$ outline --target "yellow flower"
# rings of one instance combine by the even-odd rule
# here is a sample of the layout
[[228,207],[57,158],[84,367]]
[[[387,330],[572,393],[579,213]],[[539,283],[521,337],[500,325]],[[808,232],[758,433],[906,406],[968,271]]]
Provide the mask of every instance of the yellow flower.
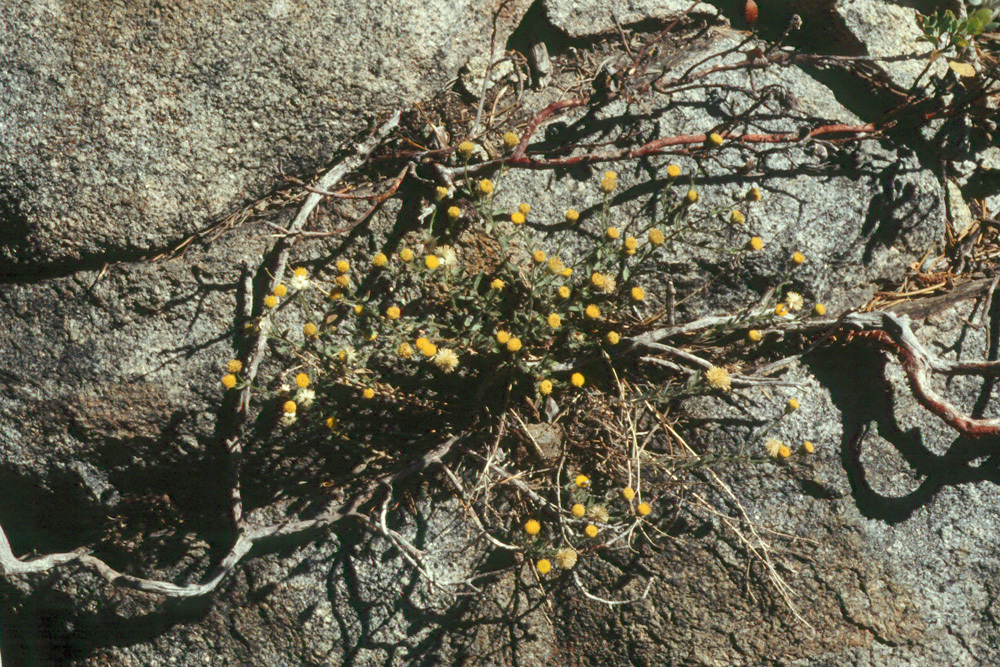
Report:
[[283,412],[289,414],[295,414],[297,410],[297,406],[294,401],[288,400],[283,405]]
[[764,446],[769,457],[776,458],[780,457],[781,448],[785,446],[780,440],[774,438],[770,438],[765,441]]
[[631,289],[630,295],[633,301],[643,301],[646,296],[644,289],[640,287],[636,286]]
[[806,261],[806,258],[804,254],[800,252],[795,252],[792,256],[792,262],[797,265],[800,265]]
[[570,548],[565,548],[558,551],[555,557],[557,566],[563,569],[572,569],[575,565],[579,556],[576,551]]
[[368,387],[363,390],[362,394],[364,398],[369,400],[374,398],[375,394],[375,389]]
[[542,250],[537,250],[532,253],[532,258],[535,263],[538,264],[544,263],[546,260],[546,255]]
[[413,347],[409,343],[405,342],[399,346],[397,351],[400,356],[405,359],[411,358],[414,353]]
[[787,305],[783,303],[778,303],[775,308],[775,314],[780,317],[784,317],[789,314],[789,311]]
[[310,383],[310,379],[308,375],[304,373],[300,373],[296,375],[295,379],[297,387],[303,388],[307,387]]
[[555,275],[561,275],[566,267],[563,264],[560,259],[556,257],[553,257],[548,260],[547,265],[547,269],[550,274]]
[[584,517],[586,513],[586,509],[584,505],[577,503],[572,506],[571,512],[575,517],[580,518]]
[[586,526],[584,531],[587,537],[592,538],[596,538],[598,534],[598,529],[594,524],[590,524]]
[[758,251],[762,249],[764,245],[763,240],[759,237],[752,237],[748,242],[748,248],[753,251]]
[[459,144],[457,151],[458,155],[464,160],[468,160],[472,155],[476,148],[476,145],[470,141],[464,141]]
[[628,236],[625,240],[623,246],[625,253],[630,255],[635,254],[638,244],[636,239],[632,236]]
[[697,191],[692,189],[687,192],[685,199],[686,198],[687,203],[692,204],[696,203],[699,199],[699,195]]
[[328,295],[329,300],[340,300],[343,296],[343,292],[338,289],[333,289]]
[[617,188],[617,177],[616,173],[612,171],[607,171],[600,185],[602,190],[606,193],[611,193]]
[[778,455],[779,458],[787,458],[791,456],[791,452],[790,448],[786,445],[782,444],[779,448]]
[[571,379],[571,384],[576,387],[581,387],[585,384],[585,379],[582,374],[577,372],[572,374]]
[[306,268],[302,267],[298,267],[293,270],[293,276],[297,278],[305,278],[308,276],[308,272]]
[[605,286],[607,282],[607,278],[602,274],[598,272],[594,272],[590,279],[591,284],[597,289],[601,289]]
[[276,307],[278,303],[278,299],[274,295],[270,295],[264,298],[264,305],[268,308],[272,308]]
[[342,288],[346,288],[350,286],[350,277],[346,274],[342,274],[335,277],[335,282],[338,286]]
[[724,141],[723,137],[717,133],[711,133],[708,137],[708,141],[713,145],[717,147],[722,145]]
[[308,322],[303,327],[303,332],[306,337],[313,337],[317,335],[318,331],[317,327],[314,323]]
[[349,272],[350,268],[349,262],[345,260],[339,260],[336,264],[336,269],[339,273],[343,274]]
[[522,343],[519,338],[515,337],[511,337],[506,344],[507,349],[511,352],[514,353],[518,352],[522,347]]
[[388,265],[388,259],[385,254],[380,252],[376,254],[373,258],[372,262],[373,266],[380,268]]
[[435,255],[427,255],[424,262],[426,267],[431,270],[437,269],[440,263],[439,258]]
[[331,416],[326,419],[325,423],[328,428],[333,429],[338,425],[339,421],[336,417]]
[[355,315],[361,315],[364,311],[364,306],[360,304],[358,304],[353,307],[353,311]]
[[221,381],[223,385],[227,389],[231,389],[235,387],[237,383],[237,379],[235,375],[231,374],[226,374],[228,375],[224,375]]
[[524,215],[520,212],[516,212],[511,214],[510,218],[512,223],[516,225],[521,225],[525,223],[526,219]]
[[571,292],[568,286],[560,286],[557,291],[558,296],[563,299],[569,299]]
[[740,211],[735,209],[731,211],[730,218],[730,223],[741,225],[745,223],[745,215]]
[[578,220],[580,215],[578,211],[574,209],[568,209],[565,213],[565,217],[566,221],[572,223]]
[[419,348],[420,351],[425,357],[430,358],[434,357],[437,353],[438,349],[436,345],[432,343],[428,342],[426,344]]
[[575,483],[578,488],[585,488],[590,485],[590,481],[588,477],[582,474],[575,477]]
[[810,454],[814,453],[815,449],[814,444],[810,441],[803,441],[802,449],[805,453]]
[[816,315],[821,316],[825,315],[827,311],[825,305],[821,303],[816,303],[813,310]]
[[655,246],[662,245],[665,241],[665,237],[664,232],[657,228],[654,228],[649,231],[648,235],[648,239],[651,244]]
[[612,345],[617,345],[620,341],[620,335],[616,332],[612,331],[607,333],[605,337],[608,343]]
[[728,371],[724,368],[714,366],[705,371],[705,377],[710,387],[728,392],[731,388],[732,382]]
[[638,515],[642,516],[646,516],[651,513],[652,509],[649,503],[643,502],[637,506],[636,510]]
[[547,323],[550,328],[554,329],[558,328],[561,324],[561,317],[557,314],[553,313],[547,316]]
[[273,291],[274,295],[278,297],[284,297],[287,293],[287,288],[284,284],[280,284],[276,285]]
[[373,341],[378,337],[378,333],[376,331],[372,330],[368,333],[367,338],[367,340],[372,341]]
[[800,406],[800,402],[796,398],[792,398],[787,401],[785,410],[787,414],[796,411]]
[[747,194],[747,199],[751,201],[761,201],[762,197],[761,191],[757,187],[752,187]]
[[748,331],[747,336],[750,341],[755,343],[762,341],[762,333],[758,330],[752,329]]
[[435,189],[435,201],[441,201],[448,196],[449,192],[448,188],[441,186],[437,186]]
[[504,280],[497,278],[492,281],[490,285],[491,289],[496,290],[502,290],[505,286]]
[[518,206],[518,210],[522,215],[527,216],[530,212],[531,208],[530,204],[526,203],[520,203]]
[[238,373],[242,370],[243,366],[242,362],[236,359],[232,359],[227,364],[227,370],[231,373]]
[[446,212],[448,217],[453,221],[459,219],[461,216],[461,209],[456,206],[450,206]]
[[674,164],[672,164],[667,167],[667,174],[669,178],[677,178],[681,173],[681,166]]
[[507,149],[512,149],[518,146],[520,142],[520,139],[516,133],[508,131],[510,132],[505,133],[503,137],[504,143]]
[[612,240],[617,239],[621,234],[616,227],[609,227],[604,230],[604,235]]
[[530,519],[525,523],[524,528],[525,532],[531,535],[537,535],[540,531],[541,527],[539,522],[534,519]]
[[434,364],[445,373],[452,373],[459,364],[459,360],[458,356],[453,350],[446,348],[441,348],[436,354],[433,359]]
[[510,333],[503,330],[499,330],[495,336],[497,342],[502,345],[506,345],[509,341],[511,337]]
[[551,564],[549,560],[545,559],[542,559],[537,562],[536,567],[540,574],[544,575],[549,573],[551,569]]
[[542,380],[539,384],[539,392],[543,395],[550,395],[553,389],[553,383],[549,380]]
[[483,179],[479,181],[478,188],[479,192],[484,195],[488,195],[492,193],[494,189],[494,185],[492,181],[488,179]]
[[405,248],[399,254],[401,260],[405,262],[411,262],[414,258],[414,254],[411,249]]
[[569,267],[564,267],[560,274],[563,277],[568,277],[572,274],[573,270],[573,269]]
[[585,309],[585,316],[590,319],[599,319],[601,316],[601,312],[598,306],[592,304],[588,304]]
[[628,486],[622,489],[622,497],[627,501],[631,501],[635,498],[636,494],[635,490],[632,487]]
[[386,317],[391,320],[397,320],[401,315],[401,311],[399,307],[395,306],[389,306],[386,311]]

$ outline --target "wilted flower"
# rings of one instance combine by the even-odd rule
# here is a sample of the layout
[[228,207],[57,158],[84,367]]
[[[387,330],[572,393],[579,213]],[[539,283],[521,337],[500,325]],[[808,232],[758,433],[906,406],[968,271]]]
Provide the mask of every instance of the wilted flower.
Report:
[[559,549],[555,557],[557,566],[562,569],[572,569],[576,564],[578,557],[577,552],[570,548]]
[[437,352],[433,359],[434,364],[445,373],[450,373],[455,370],[459,364],[459,359],[457,355],[453,350],[446,348],[440,348]]
[[728,371],[724,368],[714,366],[705,371],[705,377],[710,387],[727,391],[731,390],[732,381]]

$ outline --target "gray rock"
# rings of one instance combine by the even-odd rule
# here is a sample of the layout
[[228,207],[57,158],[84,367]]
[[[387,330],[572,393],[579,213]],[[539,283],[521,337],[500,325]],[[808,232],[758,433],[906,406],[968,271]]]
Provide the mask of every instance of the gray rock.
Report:
[[[543,0],[545,13],[551,23],[572,38],[577,38],[616,31],[616,25],[621,26],[650,19],[662,20],[682,14],[692,7],[692,3],[685,0],[629,0],[619,3],[595,3],[584,0]],[[692,14],[717,15],[717,10],[712,6],[703,2],[698,2],[691,11]]]

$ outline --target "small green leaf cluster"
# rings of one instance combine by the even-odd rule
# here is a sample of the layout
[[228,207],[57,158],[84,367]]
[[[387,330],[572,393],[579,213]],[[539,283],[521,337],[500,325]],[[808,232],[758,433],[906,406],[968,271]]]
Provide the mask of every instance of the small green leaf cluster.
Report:
[[919,40],[931,43],[937,49],[944,50],[951,48],[962,49],[967,48],[974,38],[984,33],[996,30],[1000,24],[996,20],[999,10],[982,8],[970,13],[966,18],[957,18],[951,10],[940,11],[928,16],[918,15],[918,19],[924,34]]

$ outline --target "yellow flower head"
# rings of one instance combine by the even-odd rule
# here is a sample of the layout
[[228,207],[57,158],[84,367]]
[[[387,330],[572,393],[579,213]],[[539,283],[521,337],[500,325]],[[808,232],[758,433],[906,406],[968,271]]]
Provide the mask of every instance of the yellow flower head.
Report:
[[515,353],[522,349],[522,343],[520,339],[516,337],[511,337],[506,344],[507,348],[510,352]]
[[286,296],[287,292],[287,287],[283,284],[278,283],[275,287],[273,291],[274,295],[278,297],[282,297]]
[[343,296],[343,292],[339,289],[333,289],[328,295],[328,299],[333,300],[340,300]]
[[600,185],[602,190],[606,193],[611,193],[617,188],[617,174],[612,171],[607,171],[604,176]]
[[654,228],[649,231],[648,235],[648,239],[651,244],[655,246],[662,245],[665,241],[665,237],[664,232],[657,228]]
[[404,248],[399,254],[401,260],[408,263],[414,259],[414,253],[409,248]]
[[433,270],[439,267],[440,262],[439,258],[435,255],[426,255],[424,262],[427,269]]
[[697,191],[692,189],[687,192],[685,199],[687,203],[692,204],[696,203],[699,199],[699,195]]
[[437,346],[433,343],[427,342],[426,344],[419,348],[420,351],[425,357],[430,358],[434,357],[437,354],[438,350]]
[[560,274],[563,277],[568,277],[572,275],[573,269],[569,267],[564,267]]
[[775,308],[775,315],[780,317],[784,317],[789,314],[788,306],[784,303],[778,303]]
[[308,277],[308,272],[306,268],[302,267],[298,267],[293,270],[293,276],[300,279]]
[[497,278],[492,281],[490,285],[491,289],[496,290],[502,290],[505,286],[504,280]]
[[540,531],[541,527],[539,522],[534,519],[529,519],[524,525],[524,529],[527,534],[532,535],[537,535]]
[[278,299],[274,295],[270,295],[264,298],[264,305],[268,308],[275,308],[278,303]]
[[497,342],[502,345],[506,345],[512,337],[509,332],[503,330],[499,330],[495,336]]
[[547,395],[551,394],[553,389],[553,385],[551,381],[546,379],[547,380],[542,380],[539,384],[539,392],[543,395]]
[[531,208],[530,204],[526,203],[520,203],[518,206],[518,210],[522,215],[527,216],[530,212]]
[[375,389],[368,387],[363,390],[362,394],[364,398],[370,400],[374,398],[375,394]]
[[570,288],[564,285],[559,287],[557,291],[558,296],[563,299],[568,299],[571,293]]
[[325,423],[328,428],[333,429],[338,425],[339,421],[336,417],[331,416],[326,419]]
[[617,345],[620,341],[620,336],[617,332],[613,331],[607,333],[605,337],[607,342],[612,345]]
[[236,359],[232,359],[227,364],[227,370],[231,373],[238,373],[242,370],[243,366],[242,362]]
[[544,263],[546,260],[546,255],[542,250],[537,250],[532,253],[532,258],[535,263],[538,264]]
[[551,569],[551,564],[549,560],[545,559],[542,559],[537,562],[536,567],[540,574],[544,575],[549,573]]
[[792,398],[787,401],[785,410],[787,414],[798,410],[800,406],[800,402],[795,398]]
[[601,316],[601,312],[598,306],[592,304],[588,304],[585,309],[585,316],[590,319],[599,319]]
[[640,287],[636,286],[631,289],[630,295],[633,301],[641,301],[645,300],[646,295],[644,289]]
[[355,315],[361,315],[364,311],[364,306],[360,304],[358,304],[353,307],[353,311]]
[[579,556],[576,551],[570,548],[564,548],[557,552],[555,557],[557,566],[563,569],[572,569],[575,565]]
[[578,211],[574,209],[568,209],[565,213],[565,217],[566,221],[572,223],[577,221],[580,215]]
[[451,206],[446,210],[447,215],[452,221],[456,220],[460,218],[462,213],[460,208],[456,206]]
[[821,316],[825,315],[827,311],[825,305],[821,303],[816,303],[813,310],[816,315]]
[[512,149],[518,146],[520,142],[520,139],[516,133],[509,131],[503,135],[504,144],[508,150]]
[[547,316],[547,323],[550,328],[555,329],[561,326],[561,317],[557,314],[553,313]]
[[386,311],[386,317],[391,320],[397,320],[401,315],[401,311],[399,307],[395,306],[389,306]]
[[752,329],[747,332],[747,338],[752,342],[756,343],[762,341],[762,333],[758,330]]
[[384,267],[388,265],[388,259],[385,254],[380,252],[376,254],[373,258],[372,262],[373,266],[380,268]]
[[672,164],[667,167],[667,174],[669,178],[677,178],[681,173],[681,166],[674,164]]
[[399,346],[397,351],[400,356],[405,359],[411,358],[414,353],[413,347],[409,343],[405,342]]
[[547,269],[550,274],[555,275],[561,275],[566,267],[565,267],[560,259],[556,257],[548,258],[547,265]]
[[731,390],[732,381],[728,372],[724,367],[713,367],[705,371],[705,378],[711,388],[727,391]]
[[342,288],[346,288],[350,286],[350,279],[349,275],[345,274],[341,274],[335,278],[335,282],[337,286]]
[[764,245],[763,240],[759,237],[754,236],[748,242],[748,248],[753,251],[758,251],[762,249]]
[[336,264],[336,270],[342,274],[346,273],[350,271],[350,263],[346,260],[339,260]]
[[306,337],[313,337],[317,335],[318,331],[317,327],[314,323],[308,322],[303,327],[303,332]]
[[590,485],[590,481],[588,477],[582,474],[575,477],[575,483],[578,488],[585,488]]
[[478,184],[478,189],[481,194],[486,195],[490,195],[494,190],[494,184],[491,180],[487,179],[481,179]]
[[791,449],[786,445],[782,444],[779,448],[778,455],[779,458],[787,458],[791,456]]
[[792,262],[797,265],[803,264],[807,260],[804,254],[800,252],[795,252],[792,256]]
[[227,374],[223,376],[221,381],[223,385],[226,389],[231,389],[235,387],[237,383],[237,379],[235,375],[231,374]]
[[810,454],[814,453],[815,449],[814,444],[810,441],[803,441],[802,449],[805,453]]
[[418,350],[422,350],[427,346],[431,345],[430,341],[424,337],[420,337],[415,341],[415,345]]
[[748,192],[746,196],[748,200],[753,201],[761,201],[762,197],[761,191],[756,187],[752,187]]
[[580,518],[584,517],[586,513],[586,509],[584,505],[577,503],[572,506],[571,512],[575,517]]
[[652,509],[649,503],[643,502],[637,506],[636,511],[639,516],[646,516],[651,513]]
[[585,384],[585,379],[582,374],[577,372],[572,374],[571,379],[571,384],[576,387],[581,387]]
[[589,538],[596,538],[599,532],[597,526],[590,524],[586,526],[584,531],[586,536]]
[[607,282],[607,277],[602,274],[598,272],[594,272],[591,277],[590,281],[593,286],[598,289],[603,289]]
[[464,160],[468,160],[472,155],[476,148],[476,145],[470,141],[464,141],[459,144],[457,151],[460,158]]
[[435,189],[435,201],[441,201],[448,196],[449,192],[448,188],[441,186],[437,186]]
[[295,379],[297,387],[303,388],[308,387],[310,383],[310,379],[308,375],[304,373],[300,373],[296,375]]
[[723,137],[717,133],[711,133],[708,137],[709,143],[717,147],[722,145],[724,141]]
[[605,235],[607,239],[615,240],[619,238],[620,234],[619,230],[615,227],[611,226],[605,230]]
[[741,225],[745,223],[745,216],[740,210],[735,209],[731,211],[730,218],[730,223]]
[[637,248],[638,244],[637,240],[632,236],[628,236],[625,240],[623,244],[624,251],[628,254],[634,254]]
[[623,488],[621,493],[623,498],[627,501],[631,501],[637,496],[635,491],[632,487],[628,486]]
[[297,410],[297,405],[294,401],[288,400],[283,405],[283,412],[289,414],[295,414]]
[[513,212],[510,217],[513,224],[517,225],[521,225],[525,223],[526,219],[522,213],[518,212]]

